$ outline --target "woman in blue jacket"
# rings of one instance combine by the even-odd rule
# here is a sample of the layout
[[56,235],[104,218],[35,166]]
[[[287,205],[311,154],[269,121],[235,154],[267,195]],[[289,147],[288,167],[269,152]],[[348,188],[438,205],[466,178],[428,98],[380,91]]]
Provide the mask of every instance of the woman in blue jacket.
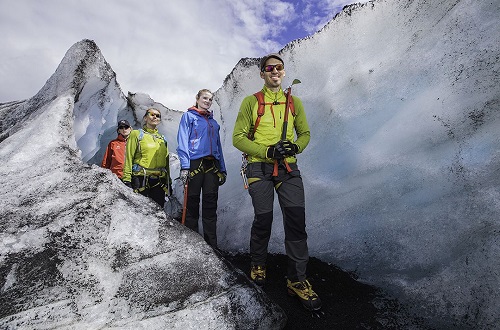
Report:
[[184,184],[188,183],[188,191],[185,221],[185,226],[199,233],[198,227],[200,196],[202,196],[202,217],[203,235],[206,242],[213,247],[217,249],[217,235],[216,231],[218,191],[220,185],[224,184],[226,179],[226,170],[219,133],[220,127],[209,110],[213,100],[213,93],[207,89],[201,89],[196,96],[196,104],[184,113],[180,121],[177,139],[178,145],[177,152],[179,156],[181,168],[180,173],[180,178]]

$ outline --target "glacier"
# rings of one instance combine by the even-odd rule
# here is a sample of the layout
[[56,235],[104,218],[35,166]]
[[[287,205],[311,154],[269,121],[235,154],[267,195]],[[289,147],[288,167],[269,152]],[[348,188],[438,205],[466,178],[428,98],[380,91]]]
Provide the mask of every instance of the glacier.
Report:
[[[287,70],[284,86],[296,77],[303,82],[294,86],[293,93],[302,99],[312,131],[310,145],[299,157],[306,193],[306,207],[310,254],[356,274],[359,280],[380,287],[400,301],[430,328],[496,329],[500,323],[500,184],[500,2],[486,1],[381,0],[348,6],[321,30],[309,37],[294,41],[281,50]],[[86,39],[71,47],[53,76],[33,99],[0,104],[0,150],[2,185],[0,265],[0,327],[81,329],[196,328],[205,323],[207,328],[282,328],[287,316],[213,251],[195,234],[178,225],[147,200],[128,191],[111,173],[96,166],[108,141],[114,136],[117,119],[128,119],[136,127],[147,106],[157,105],[165,118],[159,130],[168,137],[170,151],[174,151],[178,120],[182,113],[159,104],[142,93],[123,94],[110,67],[94,43]],[[222,139],[229,178],[219,192],[219,247],[230,252],[246,252],[253,214],[251,202],[239,176],[241,153],[232,146],[232,130],[241,99],[262,87],[257,68],[258,59],[242,58],[215,93],[212,109],[222,128]],[[283,254],[283,230],[277,204],[269,251]],[[176,276],[185,277],[192,285],[181,285]],[[172,176],[177,175],[174,155]]]
[[[3,165],[0,170],[2,181],[2,206],[0,212],[0,329],[198,329],[201,322],[206,329],[257,328],[281,329],[287,320],[284,312],[246,278],[209,247],[201,237],[170,218],[151,200],[133,192],[107,170],[85,163],[100,147],[100,139],[115,132],[117,118],[137,119],[137,112],[144,111],[152,101],[145,95],[135,93],[126,98],[121,91],[114,73],[93,41],[84,40],[71,47],[56,71],[39,93],[28,101],[0,104],[1,128],[0,159]],[[165,119],[161,129],[175,124],[176,113],[162,107]]]
[[[302,81],[292,92],[302,98],[311,129],[311,143],[298,159],[305,185],[307,224],[310,254],[357,274],[361,280],[385,289],[410,307],[414,314],[438,328],[463,327],[490,329],[498,327],[500,302],[500,47],[500,2],[454,1],[388,1],[348,6],[318,33],[287,45],[281,52],[286,68],[285,87],[296,77]],[[252,214],[250,201],[245,194],[236,194],[237,189],[243,190],[238,173],[241,155],[231,147],[232,126],[242,97],[258,90],[263,83],[256,73],[257,60],[243,58],[226,80],[216,96],[220,120],[226,124],[224,142],[229,174],[227,186],[222,190],[221,223],[224,249],[246,251],[246,241],[240,238],[250,231]],[[270,244],[271,251],[284,253],[282,221],[276,219]],[[276,204],[275,214],[280,214]]]

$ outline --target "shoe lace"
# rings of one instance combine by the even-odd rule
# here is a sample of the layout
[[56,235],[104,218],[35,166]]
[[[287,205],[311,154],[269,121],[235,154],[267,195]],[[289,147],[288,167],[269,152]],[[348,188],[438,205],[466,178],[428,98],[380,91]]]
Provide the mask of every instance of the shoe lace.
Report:
[[259,277],[264,277],[265,275],[265,268],[261,266],[254,266],[252,271],[253,271],[254,274]]
[[312,287],[308,280],[303,281],[299,282],[293,286],[302,291],[303,291],[304,294],[310,297],[314,297],[315,295],[314,290],[313,292]]

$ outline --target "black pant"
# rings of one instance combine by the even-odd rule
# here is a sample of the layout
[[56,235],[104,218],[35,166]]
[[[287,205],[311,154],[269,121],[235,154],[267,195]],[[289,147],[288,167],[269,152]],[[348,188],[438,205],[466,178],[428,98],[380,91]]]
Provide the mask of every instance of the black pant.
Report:
[[285,237],[285,250],[288,257],[287,277],[292,281],[302,281],[306,279],[306,270],[309,257],[308,251],[305,218],[305,200],[303,183],[297,165],[293,163],[289,164],[293,171],[289,173],[280,165],[277,177],[272,176],[274,165],[266,163],[250,163],[247,168],[248,179],[252,182],[249,186],[249,193],[252,199],[255,215],[251,230],[250,247],[251,261],[252,265],[266,265],[268,244],[270,239],[273,219],[274,193],[276,192],[282,212]]
[[166,179],[146,177],[146,181],[144,181],[144,176],[132,176],[131,184],[133,189],[137,189],[142,195],[150,198],[160,205],[163,209],[165,202],[165,191],[162,187],[165,185]]
[[200,215],[200,193],[202,197],[202,216],[203,236],[206,242],[213,247],[217,249],[217,235],[216,231],[217,215],[217,207],[219,183],[219,179],[216,171],[217,165],[215,160],[200,159],[190,161],[190,171],[197,173],[189,179],[188,188],[187,208],[185,223],[186,226],[196,232],[199,232],[198,220]]

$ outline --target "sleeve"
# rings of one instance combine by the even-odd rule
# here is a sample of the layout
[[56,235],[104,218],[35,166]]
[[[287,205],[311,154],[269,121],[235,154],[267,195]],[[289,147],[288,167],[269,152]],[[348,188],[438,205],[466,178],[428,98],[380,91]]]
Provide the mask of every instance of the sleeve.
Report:
[[189,147],[190,125],[189,116],[187,112],[182,115],[179,125],[177,136],[177,145],[178,143],[177,151],[180,161],[181,169],[189,169],[190,167]]
[[110,169],[111,166],[112,152],[111,146],[112,142],[109,142],[104,155],[103,159],[101,163],[101,167],[105,168]]
[[134,161],[134,156],[136,152],[138,143],[138,139],[139,131],[134,129],[130,134],[127,140],[126,147],[125,161],[122,179],[122,181],[127,182],[131,181],[133,161]]
[[296,132],[297,138],[294,143],[299,147],[299,153],[303,151],[306,148],[310,141],[310,131],[305,112],[303,105],[300,99],[292,95],[294,102],[295,111],[296,115],[294,119],[294,127]]
[[245,153],[252,156],[257,156],[262,158],[266,158],[266,154],[267,146],[260,145],[249,139],[248,134],[253,127],[253,108],[258,100],[252,95],[246,97],[242,102],[240,108],[234,127],[232,141],[233,139],[233,146]]

